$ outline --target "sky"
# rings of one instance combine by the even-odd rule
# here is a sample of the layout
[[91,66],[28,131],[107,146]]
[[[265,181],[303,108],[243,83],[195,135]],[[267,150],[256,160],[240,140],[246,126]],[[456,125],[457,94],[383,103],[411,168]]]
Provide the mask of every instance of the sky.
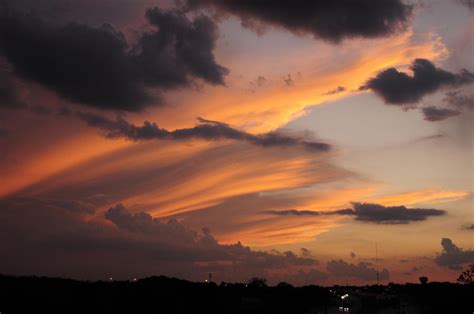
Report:
[[296,285],[371,284],[393,282],[417,282],[420,276],[428,276],[431,281],[454,281],[474,258],[474,46],[474,3],[470,0],[397,0],[285,1],[149,0],[5,0],[0,2],[0,249],[0,274],[39,275],[94,280],[109,278],[128,279],[160,274],[202,282],[211,272],[214,281],[245,281],[254,276],[265,277],[272,284],[284,281]]

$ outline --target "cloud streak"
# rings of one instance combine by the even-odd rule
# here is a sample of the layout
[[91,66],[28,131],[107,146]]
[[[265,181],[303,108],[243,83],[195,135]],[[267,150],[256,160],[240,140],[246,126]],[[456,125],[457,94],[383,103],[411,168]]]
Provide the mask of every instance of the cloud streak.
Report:
[[330,151],[330,145],[326,143],[304,140],[299,138],[287,136],[278,132],[272,132],[254,135],[234,128],[224,123],[198,118],[199,124],[191,128],[178,129],[171,131],[161,128],[155,123],[147,121],[141,126],[134,125],[119,117],[115,121],[104,116],[90,113],[78,112],[79,117],[89,125],[103,130],[107,138],[124,138],[129,140],[138,141],[159,139],[160,140],[186,140],[190,139],[221,140],[228,139],[248,142],[260,146],[278,146],[287,147],[300,146],[312,151]]
[[429,107],[424,107],[422,108],[422,112],[424,116],[424,120],[432,122],[441,121],[458,115],[462,113],[461,112],[457,110],[448,109],[444,108],[438,108],[434,106],[427,106]]
[[356,220],[366,222],[381,224],[405,224],[418,221],[423,221],[432,216],[440,216],[445,214],[445,211],[436,209],[412,208],[407,208],[404,206],[385,206],[376,204],[352,202],[353,208],[337,210],[335,211],[327,211],[289,210],[276,211],[272,210],[264,212],[268,214],[284,216],[326,216],[331,215],[354,216]]

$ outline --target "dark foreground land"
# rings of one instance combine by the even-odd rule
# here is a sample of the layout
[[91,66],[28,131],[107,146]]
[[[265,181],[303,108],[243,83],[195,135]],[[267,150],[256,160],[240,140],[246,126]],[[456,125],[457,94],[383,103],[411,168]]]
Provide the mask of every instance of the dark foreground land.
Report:
[[91,282],[39,277],[22,277],[0,276],[0,314],[19,313],[206,313],[287,313],[291,314],[306,313],[437,313],[473,314],[474,310],[474,284],[464,285],[448,283],[412,284],[400,285],[353,287],[321,287],[317,286],[295,287],[282,283],[273,287],[266,286],[264,282],[255,281],[249,284],[209,283],[197,283],[166,277],[151,277],[135,281]]

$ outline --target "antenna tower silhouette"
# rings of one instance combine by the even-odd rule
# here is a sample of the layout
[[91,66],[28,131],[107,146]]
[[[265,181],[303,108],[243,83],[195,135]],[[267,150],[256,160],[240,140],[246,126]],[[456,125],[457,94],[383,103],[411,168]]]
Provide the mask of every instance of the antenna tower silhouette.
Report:
[[379,272],[378,255],[378,245],[376,241],[375,246],[376,262],[376,273],[377,285],[379,285]]

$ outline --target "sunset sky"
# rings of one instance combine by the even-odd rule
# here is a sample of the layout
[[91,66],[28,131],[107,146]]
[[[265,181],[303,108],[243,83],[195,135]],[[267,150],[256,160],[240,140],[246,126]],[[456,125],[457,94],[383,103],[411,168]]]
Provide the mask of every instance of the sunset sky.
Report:
[[215,281],[245,281],[252,276],[265,277],[271,284],[284,281],[297,285],[374,284],[379,270],[381,282],[416,282],[421,275],[433,281],[454,281],[474,258],[474,2],[470,0],[346,0],[334,1],[168,0],[0,0],[0,257],[0,274],[42,275],[89,279],[127,279],[162,274],[201,282],[211,272]]

